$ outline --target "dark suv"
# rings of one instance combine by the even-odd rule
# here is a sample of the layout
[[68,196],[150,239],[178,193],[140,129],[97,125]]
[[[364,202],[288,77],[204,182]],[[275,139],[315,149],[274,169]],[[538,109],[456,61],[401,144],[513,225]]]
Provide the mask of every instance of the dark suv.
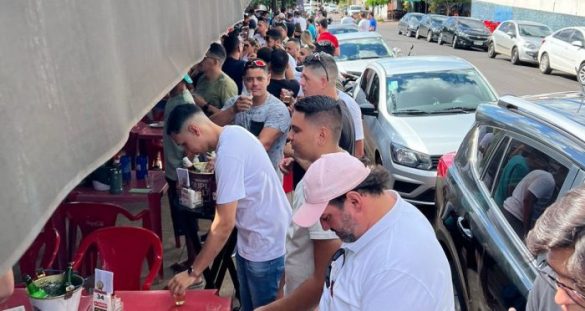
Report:
[[529,253],[523,242],[525,235],[545,209],[561,195],[570,189],[585,182],[585,97],[582,93],[569,92],[527,97],[504,96],[500,98],[498,105],[480,105],[476,113],[476,121],[455,155],[445,155],[439,163],[436,190],[436,214],[432,220],[438,238],[451,262],[456,299],[462,310],[508,310],[509,306],[524,311],[528,292],[536,276],[536,261]]

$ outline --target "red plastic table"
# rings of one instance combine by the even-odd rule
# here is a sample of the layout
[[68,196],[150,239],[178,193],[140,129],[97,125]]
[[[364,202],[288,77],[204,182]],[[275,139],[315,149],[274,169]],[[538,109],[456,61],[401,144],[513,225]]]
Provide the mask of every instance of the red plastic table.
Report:
[[[67,201],[83,201],[88,202],[111,203],[122,205],[126,203],[147,203],[149,211],[152,228],[149,228],[163,240],[162,231],[162,222],[161,218],[162,208],[161,200],[168,187],[165,179],[165,175],[164,171],[149,171],[150,178],[151,183],[149,193],[131,193],[130,190],[134,188],[146,188],[147,184],[147,180],[137,180],[133,171],[131,180],[128,184],[123,186],[123,192],[119,194],[112,194],[108,191],[97,191],[91,187],[83,186],[76,187],[67,197]],[[163,269],[161,269],[160,275],[163,276]]]
[[[187,310],[206,311],[214,307],[218,307],[220,311],[227,311],[231,310],[231,298],[216,296],[217,290],[191,290],[186,292],[185,304],[181,306],[175,306],[174,299],[168,290],[152,290],[150,291],[117,291],[116,295],[122,299],[124,311],[145,310]],[[20,306],[24,306],[26,311],[33,310],[24,288],[17,288],[12,296],[4,303],[0,304],[0,310]],[[84,311],[89,310],[91,303],[91,296],[82,296],[79,309],[77,310]]]

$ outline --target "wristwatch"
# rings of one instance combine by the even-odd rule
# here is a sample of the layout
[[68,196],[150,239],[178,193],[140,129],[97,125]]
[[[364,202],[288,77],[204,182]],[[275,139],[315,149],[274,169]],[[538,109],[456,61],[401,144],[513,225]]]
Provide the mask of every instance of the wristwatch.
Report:
[[193,267],[191,266],[189,266],[187,270],[188,275],[191,276],[197,277],[197,275],[194,275],[193,272]]

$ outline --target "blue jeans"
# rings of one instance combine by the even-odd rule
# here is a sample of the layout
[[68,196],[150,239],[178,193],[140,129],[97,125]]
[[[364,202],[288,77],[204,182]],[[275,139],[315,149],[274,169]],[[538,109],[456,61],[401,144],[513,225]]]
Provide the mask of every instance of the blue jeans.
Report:
[[254,262],[247,260],[236,254],[236,258],[237,272],[240,285],[240,299],[241,311],[251,311],[261,306],[266,305],[276,300],[280,279],[284,271],[284,256],[268,261],[262,262]]

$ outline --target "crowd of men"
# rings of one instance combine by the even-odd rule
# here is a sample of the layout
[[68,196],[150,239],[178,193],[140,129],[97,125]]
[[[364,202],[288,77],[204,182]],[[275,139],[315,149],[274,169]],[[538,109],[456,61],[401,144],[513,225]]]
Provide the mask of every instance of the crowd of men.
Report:
[[[401,199],[397,193],[387,189],[389,174],[380,166],[368,167],[361,160],[364,156],[364,131],[359,106],[351,96],[337,89],[339,73],[334,56],[339,54],[339,44],[336,37],[328,31],[329,21],[326,16],[315,19],[296,12],[282,12],[271,17],[266,12],[251,11],[245,14],[243,25],[224,34],[220,41],[211,44],[204,58],[173,90],[165,109],[165,171],[171,188],[176,187],[177,177],[175,171],[184,156],[217,151],[214,163],[217,189],[215,217],[202,248],[195,240],[188,243],[190,251],[186,262],[176,265],[179,271],[169,283],[171,292],[180,293],[203,280],[202,273],[215,259],[235,227],[237,231],[236,261],[241,310],[311,310],[318,306],[320,310],[383,309],[389,299],[396,303],[396,309],[453,310],[453,294],[449,265],[429,223],[415,207]],[[191,233],[196,229],[195,220],[180,209],[176,191],[169,191],[175,227]],[[283,187],[283,180],[292,176],[294,191],[291,205]]]

